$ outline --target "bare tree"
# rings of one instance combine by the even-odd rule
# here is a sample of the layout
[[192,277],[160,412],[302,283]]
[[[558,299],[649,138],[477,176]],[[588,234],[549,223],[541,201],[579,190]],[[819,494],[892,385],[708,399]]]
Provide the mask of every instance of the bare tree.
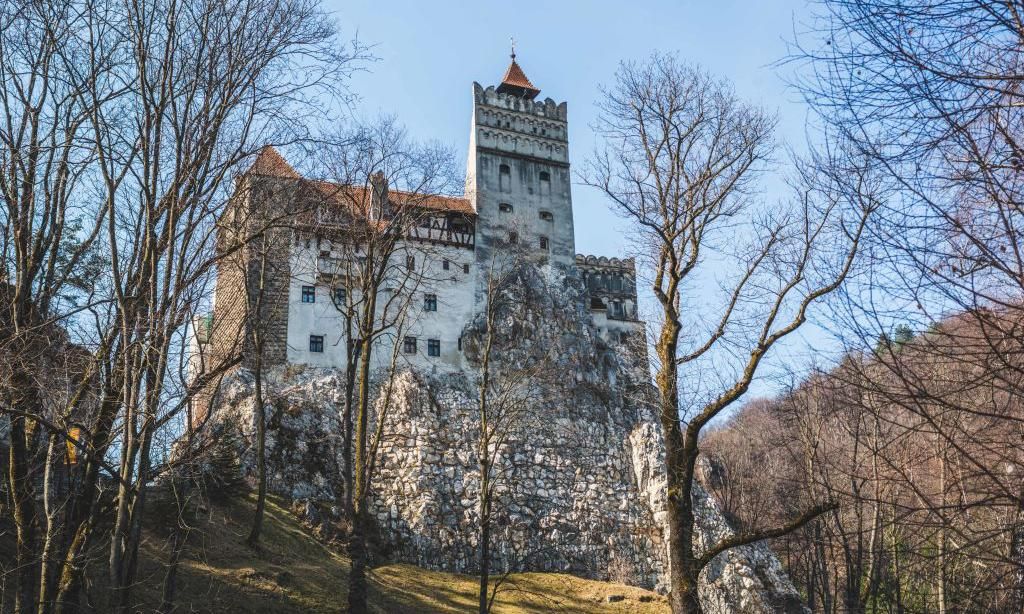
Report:
[[[913,463],[934,468],[939,484],[911,472],[885,481],[896,491],[913,493],[910,534],[928,536],[901,562],[917,566],[916,556],[932,552],[923,591],[940,611],[969,596],[968,609],[995,608],[1020,609],[1021,603],[983,604],[990,594],[1024,596],[1019,524],[981,523],[977,519],[989,513],[1017,519],[1022,505],[1020,476],[1006,468],[1019,466],[1020,459],[1005,446],[1021,427],[1006,403],[1018,394],[1019,368],[1009,349],[1021,343],[1019,327],[1022,287],[1020,184],[1021,156],[1021,41],[1024,29],[1018,4],[992,1],[917,2],[822,0],[789,58],[806,69],[796,81],[828,133],[842,137],[876,170],[876,180],[888,191],[865,238],[872,255],[869,282],[848,288],[842,334],[851,352],[869,347],[902,320],[908,320],[923,333],[906,352],[897,344],[884,343],[844,385],[866,391],[877,403],[884,428],[914,444],[902,460],[880,450],[880,463],[890,470]],[[959,556],[975,562],[963,569],[979,569],[974,548],[981,535],[965,535],[957,517],[964,501],[971,502],[972,516],[1001,539],[987,544],[985,556],[1018,554],[1016,562],[988,560],[988,570],[1015,568],[1019,583],[987,584],[992,577],[950,572]],[[962,475],[977,473],[973,487],[951,496]],[[968,576],[978,582],[962,592],[957,583]]]
[[484,302],[481,312],[462,335],[466,355],[477,367],[477,383],[479,390],[477,405],[478,430],[476,439],[479,488],[477,540],[479,573],[478,605],[480,614],[490,612],[505,575],[491,586],[492,532],[496,509],[495,490],[509,478],[501,469],[506,459],[515,452],[515,441],[521,440],[539,416],[538,410],[553,387],[549,381],[558,340],[559,317],[551,305],[551,295],[540,273],[541,262],[531,259],[515,246],[509,246],[509,254],[495,255],[483,274]]
[[[646,64],[624,63],[603,98],[597,129],[605,144],[592,159],[585,181],[601,190],[630,224],[651,267],[652,289],[660,309],[660,327],[655,344],[661,421],[666,443],[671,603],[674,612],[700,612],[697,579],[710,560],[728,549],[795,530],[832,507],[831,501],[819,502],[782,526],[739,534],[697,551],[695,510],[692,498],[700,434],[710,421],[743,397],[753,382],[768,351],[804,324],[810,304],[838,289],[852,267],[859,239],[872,204],[869,197],[845,201],[810,184],[803,185],[795,204],[744,228],[740,222],[757,213],[753,198],[756,181],[772,155],[774,118],[739,101],[729,86],[669,56],[655,55]],[[685,398],[680,389],[682,367],[698,369],[701,361],[714,357],[719,364],[731,356],[738,356],[735,377],[704,393],[697,387]],[[709,300],[698,294],[696,283],[709,283],[709,262],[717,255],[740,267],[710,315],[701,305]],[[740,253],[723,252],[720,241],[735,241],[744,229],[754,235]],[[683,331],[701,330],[700,322],[712,322],[702,340]],[[844,217],[845,210],[853,210],[852,220]]]
[[451,152],[435,145],[414,143],[391,117],[359,125],[341,137],[328,158],[327,171],[334,181],[320,185],[328,205],[320,209],[309,230],[328,239],[338,255],[324,272],[331,287],[345,289],[344,297],[336,295],[333,302],[344,318],[347,335],[346,401],[342,419],[345,430],[346,453],[351,449],[351,461],[346,458],[346,501],[351,497],[351,532],[348,547],[352,560],[348,598],[351,612],[367,612],[366,569],[369,563],[368,536],[372,521],[368,509],[377,451],[384,436],[403,349],[404,334],[410,322],[409,307],[422,283],[428,251],[410,239],[413,229],[420,224],[437,198],[452,188],[454,176]]
[[[128,610],[136,571],[147,487],[166,466],[158,446],[182,427],[182,411],[199,388],[184,380],[184,336],[190,314],[202,304],[216,258],[212,237],[234,170],[264,142],[307,136],[296,109],[317,109],[317,94],[343,93],[338,85],[359,49],[337,44],[336,27],[312,1],[254,0],[250,2],[160,2],[132,5],[115,2],[17,4],[0,8],[3,106],[8,123],[3,127],[4,283],[10,285],[11,334],[4,336],[5,349],[28,365],[33,350],[25,333],[53,324],[75,331],[75,339],[92,353],[79,364],[67,398],[53,410],[39,404],[39,380],[16,366],[6,380],[4,413],[11,418],[11,489],[17,493],[14,517],[20,527],[18,611],[49,611],[76,607],[87,554],[97,542],[103,511],[99,474],[109,473],[118,491],[108,566],[115,610]],[[68,440],[80,454],[73,490],[61,507],[60,523],[49,511],[42,569],[32,563],[37,553],[33,468],[61,464],[50,454],[37,454],[40,432]]]

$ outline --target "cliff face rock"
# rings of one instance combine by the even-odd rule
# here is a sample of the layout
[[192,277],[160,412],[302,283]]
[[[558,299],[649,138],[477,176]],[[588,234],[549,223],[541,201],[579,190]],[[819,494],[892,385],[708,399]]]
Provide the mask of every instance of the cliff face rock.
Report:
[[[646,360],[620,343],[603,341],[588,317],[585,291],[579,278],[543,270],[524,271],[508,288],[512,308],[498,313],[494,378],[503,378],[514,398],[508,419],[488,450],[495,457],[491,571],[518,570],[558,571],[663,590],[667,590],[666,507],[662,434],[652,410],[654,394],[647,380]],[[377,405],[374,420],[383,419],[383,436],[376,460],[371,509],[395,559],[431,568],[470,573],[477,571],[480,476],[478,454],[481,323],[478,318],[464,333],[468,369],[445,375],[401,371],[391,379],[390,405]],[[342,493],[341,415],[345,376],[338,371],[291,366],[268,374],[266,415],[270,490],[297,499],[337,500]],[[701,596],[708,613],[803,612],[798,596],[776,557],[761,544],[732,550],[716,558],[702,576]],[[252,442],[255,430],[251,377],[243,371],[230,378],[212,409],[210,432],[236,431],[238,442]],[[704,547],[732,531],[716,503],[698,488],[699,547]],[[251,479],[256,473],[251,446],[241,443],[242,467]],[[511,375],[525,369],[532,376],[521,388]],[[544,369],[529,371],[540,360]]]
[[[493,538],[494,568],[558,571],[666,590],[665,502],[660,429],[640,411],[611,404],[594,394],[591,406],[567,402],[562,414],[528,424],[509,438],[495,500],[496,525]],[[397,559],[431,568],[471,573],[476,570],[479,479],[475,451],[476,393],[465,377],[451,376],[426,379],[405,371],[395,380],[395,395],[377,465],[372,510]],[[342,405],[343,373],[330,370],[292,368],[272,374],[267,396],[269,477],[271,491],[295,499],[332,500],[340,496],[342,462],[339,417]],[[735,549],[716,558],[703,575],[701,594],[708,612],[803,612],[798,596],[773,553],[763,543]],[[227,428],[237,434],[244,471],[251,480],[256,473],[251,442],[255,433],[250,373],[241,371],[227,382],[207,428],[222,435]],[[693,494],[698,503],[701,546],[732,531],[715,502],[701,489]]]

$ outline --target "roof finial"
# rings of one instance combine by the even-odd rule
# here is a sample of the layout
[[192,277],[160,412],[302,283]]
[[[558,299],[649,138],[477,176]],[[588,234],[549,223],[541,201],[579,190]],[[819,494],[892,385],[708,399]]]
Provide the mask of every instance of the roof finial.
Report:
[[515,48],[515,38],[510,36],[511,50],[511,59],[514,61],[516,57]]

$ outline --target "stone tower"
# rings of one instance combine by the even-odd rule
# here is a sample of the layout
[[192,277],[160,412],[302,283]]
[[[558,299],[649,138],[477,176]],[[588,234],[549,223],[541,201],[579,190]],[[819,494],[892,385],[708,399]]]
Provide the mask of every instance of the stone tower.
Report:
[[516,244],[522,253],[540,260],[548,259],[554,264],[566,266],[573,264],[575,255],[567,133],[567,105],[548,98],[543,101],[535,100],[540,91],[532,84],[516,61],[514,51],[511,62],[500,85],[485,88],[478,83],[473,84],[474,101],[467,167],[466,194],[478,215],[476,261],[485,269],[492,261],[494,250]]

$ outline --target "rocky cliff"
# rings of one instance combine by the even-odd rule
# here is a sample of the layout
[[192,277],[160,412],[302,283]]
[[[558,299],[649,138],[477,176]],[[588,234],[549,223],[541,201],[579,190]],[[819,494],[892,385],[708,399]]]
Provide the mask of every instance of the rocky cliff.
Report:
[[[504,313],[500,328],[508,339],[526,338],[526,349],[507,346],[501,356],[499,377],[535,360],[545,360],[544,376],[527,386],[515,416],[493,445],[496,459],[492,570],[531,570],[560,571],[666,590],[665,502],[661,431],[651,412],[652,393],[642,359],[630,358],[628,349],[603,342],[588,319],[578,279],[526,279],[527,283],[548,285],[547,301],[530,300],[530,313]],[[372,511],[395,559],[431,568],[472,573],[477,568],[479,379],[471,367],[463,373],[440,375],[402,370],[393,376],[391,402],[386,410],[373,487]],[[295,499],[336,500],[342,493],[340,423],[345,378],[342,372],[293,366],[269,373],[267,448],[271,490]],[[708,612],[802,612],[799,598],[776,557],[763,545],[752,545],[717,556],[703,576],[702,597]],[[212,433],[237,432],[237,441],[251,443],[255,429],[250,375],[242,370],[230,378],[216,401],[208,428]],[[697,490],[701,546],[732,531],[715,503],[703,490]],[[251,447],[243,443],[240,453],[249,478],[255,473]],[[467,329],[467,360],[476,366],[474,333]],[[546,347],[543,356],[528,348]]]

